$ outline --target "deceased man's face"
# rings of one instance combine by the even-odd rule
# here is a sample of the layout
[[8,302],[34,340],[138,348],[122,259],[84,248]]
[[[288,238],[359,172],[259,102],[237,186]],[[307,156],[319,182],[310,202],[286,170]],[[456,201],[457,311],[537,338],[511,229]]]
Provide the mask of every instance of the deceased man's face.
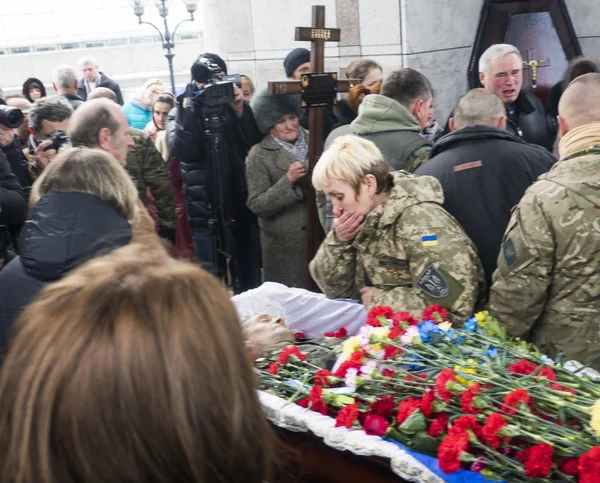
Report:
[[276,317],[265,314],[261,314],[250,319],[243,323],[243,325],[248,345],[254,358],[262,357],[265,353],[280,349],[286,346],[294,343],[294,336],[291,330],[286,327],[283,317]]

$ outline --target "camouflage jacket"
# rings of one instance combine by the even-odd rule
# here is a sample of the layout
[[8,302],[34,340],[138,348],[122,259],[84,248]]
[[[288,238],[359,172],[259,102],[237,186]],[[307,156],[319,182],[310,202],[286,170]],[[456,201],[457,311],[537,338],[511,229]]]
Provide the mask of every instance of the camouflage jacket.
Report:
[[472,315],[485,293],[483,270],[475,248],[456,220],[442,208],[443,198],[442,187],[436,179],[426,176],[418,178],[403,171],[394,172],[394,187],[389,198],[365,217],[364,226],[352,242],[340,242],[333,231],[329,233],[310,264],[311,276],[329,298],[360,298],[359,289],[366,286],[376,287],[369,305],[390,305],[396,310],[408,311],[420,315],[423,309],[432,304],[437,303],[448,309],[455,321],[463,322]]
[[559,161],[548,173],[543,175],[527,191],[513,213],[503,239],[490,297],[490,310],[507,328],[510,335],[528,338],[553,358],[561,351],[569,358],[600,369],[600,322],[598,316],[600,309],[600,146]]
[[155,203],[160,228],[175,228],[176,222],[176,213],[175,202],[170,183],[170,175],[166,165],[151,138],[140,130],[129,128],[135,143],[129,150],[127,156],[127,164],[125,168],[138,190],[139,197],[147,206],[147,197],[146,190],[149,189]]

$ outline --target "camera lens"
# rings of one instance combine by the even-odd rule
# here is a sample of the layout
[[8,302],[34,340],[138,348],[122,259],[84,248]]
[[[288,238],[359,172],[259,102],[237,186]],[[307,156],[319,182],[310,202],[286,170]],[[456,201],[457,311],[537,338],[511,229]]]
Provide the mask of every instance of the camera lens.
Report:
[[0,123],[10,128],[14,129],[19,127],[23,122],[23,113],[17,108],[1,105],[0,106]]

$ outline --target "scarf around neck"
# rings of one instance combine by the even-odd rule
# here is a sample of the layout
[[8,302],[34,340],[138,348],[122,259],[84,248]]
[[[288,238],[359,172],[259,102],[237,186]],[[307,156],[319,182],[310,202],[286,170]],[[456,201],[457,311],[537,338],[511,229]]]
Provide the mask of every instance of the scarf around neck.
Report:
[[296,160],[301,162],[306,165],[308,164],[308,146],[307,137],[303,128],[299,126],[299,134],[297,139],[295,143],[290,143],[282,140],[270,134],[277,144],[278,144],[293,156]]
[[580,152],[593,147],[600,147],[600,122],[598,122],[581,126],[570,131],[560,139],[558,148],[560,159],[568,158]]

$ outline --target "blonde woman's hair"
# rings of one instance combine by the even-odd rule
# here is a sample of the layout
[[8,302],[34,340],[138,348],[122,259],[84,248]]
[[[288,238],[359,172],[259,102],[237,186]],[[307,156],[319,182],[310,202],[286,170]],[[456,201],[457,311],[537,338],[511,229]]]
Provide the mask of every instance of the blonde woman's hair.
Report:
[[314,186],[317,191],[324,191],[325,187],[330,184],[332,179],[338,179],[349,183],[357,195],[360,193],[360,185],[368,174],[374,175],[377,182],[377,193],[388,191],[393,187],[388,165],[381,152],[373,142],[354,135],[345,135],[337,138],[333,143],[323,154],[317,163],[313,171],[312,180]]
[[29,200],[29,210],[33,207],[41,197],[51,192],[82,192],[94,195],[116,208],[130,223],[137,222],[139,217],[138,194],[137,190],[126,171],[114,157],[105,151],[81,147],[64,150],[48,165],[37,179],[32,188]]
[[4,483],[103,483],[114,482],[259,483],[269,480],[273,446],[272,434],[257,397],[255,377],[247,356],[240,322],[228,294],[216,278],[193,264],[172,260],[163,249],[133,244],[91,261],[42,291],[17,321],[14,336],[0,372],[0,480]]

